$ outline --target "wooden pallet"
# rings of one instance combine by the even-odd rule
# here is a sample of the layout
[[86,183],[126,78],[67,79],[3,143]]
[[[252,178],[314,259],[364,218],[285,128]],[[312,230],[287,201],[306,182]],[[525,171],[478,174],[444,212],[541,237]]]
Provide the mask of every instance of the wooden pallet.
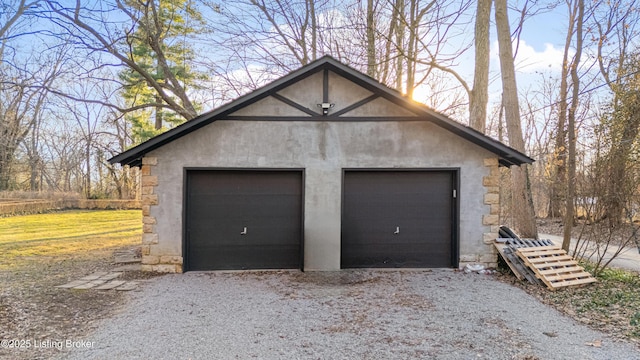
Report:
[[516,249],[516,253],[522,260],[536,275],[536,276],[546,284],[548,288],[554,290],[561,287],[591,283],[597,281],[587,272],[570,256],[559,246],[555,245],[550,246],[530,247],[525,247]]
[[494,243],[494,245],[500,255],[516,277],[517,279],[522,280],[526,279],[529,283],[536,284],[541,284],[540,280],[536,278],[535,273],[533,273],[515,253],[515,249],[504,243]]
[[535,273],[517,256],[515,250],[521,247],[538,247],[542,246],[553,245],[553,243],[549,240],[524,239],[516,238],[498,238],[494,244],[495,247],[506,263],[510,268],[516,277],[520,280],[526,279],[529,283],[542,285],[542,282],[537,278]]

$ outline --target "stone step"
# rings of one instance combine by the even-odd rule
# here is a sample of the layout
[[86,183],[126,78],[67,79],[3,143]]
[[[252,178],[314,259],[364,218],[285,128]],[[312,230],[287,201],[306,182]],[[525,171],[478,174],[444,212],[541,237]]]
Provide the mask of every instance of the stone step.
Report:
[[130,264],[141,263],[141,258],[137,258],[133,255],[123,255],[121,256],[115,256],[114,261],[115,264]]
[[118,277],[125,271],[132,270],[131,268],[139,269],[141,265],[139,264],[130,264],[120,267],[123,268],[128,268],[117,271],[105,272],[97,272],[74,281],[62,285],[54,286],[58,288],[81,290],[95,289],[96,290],[109,290],[114,289],[118,291],[130,291],[135,289],[139,286],[137,281],[114,280]]
[[122,285],[114,289],[117,291],[129,291],[137,289],[138,283],[134,281],[129,281]]
[[109,272],[97,272],[90,275],[88,275],[80,279],[80,280],[84,280],[89,281],[96,280],[104,276],[109,274]]

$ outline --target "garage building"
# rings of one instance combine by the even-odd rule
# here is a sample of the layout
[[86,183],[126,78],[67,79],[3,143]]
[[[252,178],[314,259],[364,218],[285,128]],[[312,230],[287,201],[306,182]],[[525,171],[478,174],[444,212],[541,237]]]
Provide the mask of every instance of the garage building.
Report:
[[141,167],[144,234],[142,248],[144,269],[165,272],[240,269],[275,269],[336,270],[344,268],[410,268],[457,267],[469,263],[495,264],[497,257],[490,243],[497,235],[499,222],[499,166],[516,166],[533,162],[531,158],[398,93],[348,66],[326,56],[226,105],[193,119],[111,159],[112,163]]

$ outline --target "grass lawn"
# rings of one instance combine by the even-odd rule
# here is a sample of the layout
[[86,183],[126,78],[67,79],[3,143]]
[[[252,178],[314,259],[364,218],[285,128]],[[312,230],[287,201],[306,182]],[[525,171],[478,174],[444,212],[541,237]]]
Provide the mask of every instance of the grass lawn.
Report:
[[[68,211],[0,218],[0,302],[0,339],[30,339],[58,341],[84,339],[97,321],[110,316],[126,303],[128,296],[119,291],[79,290],[62,289],[54,287],[99,271],[110,271],[114,269],[113,252],[118,249],[135,249],[141,243],[142,227],[141,210],[101,210],[97,211]],[[59,349],[35,348],[16,350],[0,348],[0,359],[21,359],[50,358],[61,355]],[[139,271],[129,271],[120,277],[130,279],[144,279],[149,276]]]
[[94,251],[111,249],[140,243],[142,231],[141,210],[118,210],[84,211],[79,210],[1,218],[0,220],[0,269],[11,268],[35,257],[50,258],[61,258],[85,254]]

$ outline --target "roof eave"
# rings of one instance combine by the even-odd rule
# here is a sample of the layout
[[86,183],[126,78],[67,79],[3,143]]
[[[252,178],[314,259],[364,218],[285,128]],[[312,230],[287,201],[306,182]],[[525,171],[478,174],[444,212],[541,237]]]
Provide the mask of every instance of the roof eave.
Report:
[[331,57],[329,62],[332,66],[332,71],[344,76],[361,85],[381,91],[386,95],[385,98],[399,105],[406,107],[408,106],[410,110],[418,115],[424,115],[428,118],[432,117],[437,119],[433,123],[450,131],[490,151],[495,153],[501,157],[500,164],[506,166],[529,164],[533,163],[535,160],[522,153],[475,130],[459,123],[429,108],[425,105],[408,98],[396,90],[389,88],[372,78],[360,73],[346,72],[338,61]]
[[321,61],[316,61],[286,75],[259,89],[244,95],[220,107],[201,115],[147,141],[121,153],[107,160],[111,164],[119,163],[122,165],[131,165],[137,159],[141,158],[147,153],[161,146],[200,128],[214,121],[225,114],[232,113],[239,107],[256,101],[263,98],[276,91],[287,86],[292,82],[298,81],[315,73],[323,69],[326,63]]

